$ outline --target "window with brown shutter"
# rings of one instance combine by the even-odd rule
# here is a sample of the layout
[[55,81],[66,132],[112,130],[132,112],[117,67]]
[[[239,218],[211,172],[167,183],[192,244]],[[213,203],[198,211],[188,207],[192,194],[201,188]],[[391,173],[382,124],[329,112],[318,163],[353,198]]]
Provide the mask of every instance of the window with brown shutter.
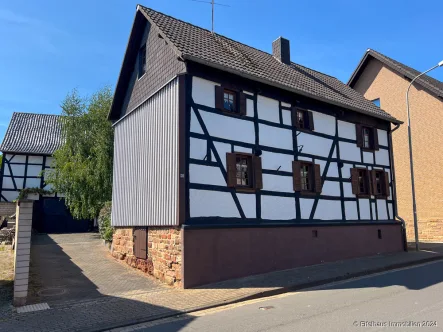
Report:
[[292,110],[292,120],[293,126],[299,129],[304,130],[312,131],[314,130],[314,126],[313,113],[304,109],[296,108],[298,107],[293,107]]
[[147,259],[147,227],[136,227],[135,226],[133,235],[134,247],[134,254],[136,258],[143,259]]
[[262,165],[261,158],[248,153],[226,153],[227,175],[227,182],[228,186],[242,190],[251,190],[262,189],[263,186],[262,181]]
[[237,90],[228,89],[222,86],[215,86],[215,100],[216,108],[223,112],[230,113],[228,114],[246,115],[246,96],[243,92],[235,91]]
[[293,161],[293,187],[294,191],[298,191],[302,193],[321,193],[322,189],[322,186],[320,170],[320,165],[315,164],[311,162],[303,161]]
[[357,146],[365,150],[373,151],[374,150],[379,150],[378,135],[377,128],[361,125],[363,124],[356,124],[356,134]]
[[381,170],[372,170],[371,172],[372,190],[373,194],[378,198],[385,199],[390,196],[389,180],[389,176],[388,173]]
[[370,171],[365,168],[351,168],[351,175],[352,193],[358,197],[362,197],[368,198],[372,194],[372,190],[370,176]]

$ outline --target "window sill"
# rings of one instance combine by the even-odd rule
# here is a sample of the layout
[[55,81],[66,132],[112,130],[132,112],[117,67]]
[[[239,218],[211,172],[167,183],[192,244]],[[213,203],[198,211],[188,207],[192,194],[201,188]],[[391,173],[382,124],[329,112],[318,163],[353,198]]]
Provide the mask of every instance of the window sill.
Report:
[[369,198],[370,200],[371,196],[370,194],[357,194],[356,197],[359,198]]
[[235,111],[231,111],[223,109],[216,109],[219,111],[224,115],[235,117],[244,117],[245,115],[238,113],[240,112]]
[[253,188],[241,187],[234,187],[237,193],[238,192],[254,192],[258,189]]
[[316,192],[312,191],[299,191],[300,195],[303,196],[316,196],[317,194]]
[[310,129],[304,128],[303,128],[295,127],[296,130],[304,133],[312,133],[315,131]]

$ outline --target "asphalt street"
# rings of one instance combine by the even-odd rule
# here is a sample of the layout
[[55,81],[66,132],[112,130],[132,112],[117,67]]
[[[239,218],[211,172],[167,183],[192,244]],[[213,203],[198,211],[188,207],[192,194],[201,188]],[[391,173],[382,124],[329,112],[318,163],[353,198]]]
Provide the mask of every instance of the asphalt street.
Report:
[[185,332],[196,331],[240,331],[245,332],[268,331],[282,332],[293,331],[443,331],[443,261],[436,262],[342,282],[300,292],[286,294],[258,301],[252,301],[222,309],[218,309],[129,327],[118,331],[144,331],[167,332],[181,331]]

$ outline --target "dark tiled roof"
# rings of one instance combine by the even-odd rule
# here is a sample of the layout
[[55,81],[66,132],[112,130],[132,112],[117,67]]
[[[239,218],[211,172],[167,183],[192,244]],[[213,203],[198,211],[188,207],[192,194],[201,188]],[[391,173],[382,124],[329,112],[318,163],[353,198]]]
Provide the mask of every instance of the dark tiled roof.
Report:
[[62,142],[60,116],[56,115],[24,113],[18,113],[14,112],[2,143],[0,146],[0,151],[5,152],[19,153],[40,154],[51,155],[59,148]]
[[151,22],[157,26],[175,47],[179,56],[188,60],[200,62],[225,70],[289,90],[312,98],[330,103],[359,112],[364,113],[394,122],[399,121],[367,100],[359,93],[337,79],[294,63],[287,65],[280,62],[270,54],[209,31],[142,6],[138,7]]
[[[421,73],[421,72],[403,64],[372,49],[368,49],[362,59],[356,70],[354,72],[349,80],[348,84],[352,87],[355,83],[368,58],[372,57],[378,60],[396,72],[407,77],[410,81]],[[429,90],[438,96],[443,96],[443,82],[442,82],[427,75],[424,75],[415,82],[425,88]]]

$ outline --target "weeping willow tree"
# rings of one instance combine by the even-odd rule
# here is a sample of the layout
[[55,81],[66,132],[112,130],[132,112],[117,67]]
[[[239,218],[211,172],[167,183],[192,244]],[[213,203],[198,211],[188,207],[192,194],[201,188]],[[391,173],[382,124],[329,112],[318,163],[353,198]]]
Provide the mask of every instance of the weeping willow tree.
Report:
[[112,186],[113,150],[113,129],[107,117],[112,101],[112,94],[109,87],[105,87],[88,98],[81,97],[75,89],[67,96],[61,105],[62,109],[61,125],[63,140],[63,145],[54,153],[53,169],[45,174],[46,183],[51,184],[54,190],[65,195],[66,204],[74,218],[81,219],[91,219],[97,217],[100,210],[106,202],[111,200]]

